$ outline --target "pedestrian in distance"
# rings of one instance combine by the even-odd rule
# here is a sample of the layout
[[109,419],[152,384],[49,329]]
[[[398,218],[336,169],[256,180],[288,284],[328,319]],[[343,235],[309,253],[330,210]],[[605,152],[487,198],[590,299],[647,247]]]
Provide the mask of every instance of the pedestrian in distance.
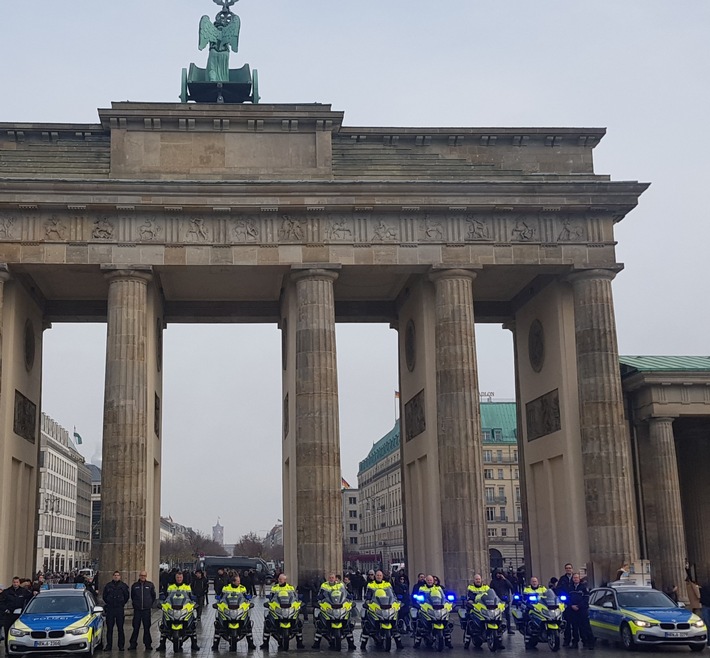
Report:
[[147,572],[143,569],[139,574],[139,579],[131,586],[131,602],[133,607],[134,613],[132,624],[133,631],[129,643],[129,650],[136,650],[138,638],[141,626],[143,627],[143,641],[146,651],[152,650],[152,641],[150,632],[151,620],[151,611],[154,603],[157,597],[155,588],[153,583],[147,580]]
[[12,580],[12,585],[4,590],[0,594],[0,614],[2,617],[2,626],[4,631],[5,653],[8,654],[9,629],[19,616],[15,611],[24,609],[28,602],[33,596],[32,592],[28,589],[21,586],[21,581],[19,577],[15,576]]
[[506,621],[508,634],[513,635],[514,631],[511,626],[510,609],[510,604],[513,599],[515,588],[505,575],[502,569],[498,568],[495,572],[493,578],[490,583],[490,589],[494,590],[499,599],[506,604],[504,613],[504,617]]
[[204,576],[204,572],[201,570],[197,570],[190,585],[192,593],[197,602],[196,606],[197,610],[197,619],[201,619],[202,610],[205,605],[206,598],[209,587],[208,581]]
[[105,651],[111,650],[113,641],[114,628],[116,628],[118,637],[118,647],[119,651],[123,651],[125,647],[125,635],[124,631],[125,615],[125,606],[130,599],[130,591],[127,585],[121,579],[121,575],[119,571],[115,571],[111,580],[104,587],[102,595],[106,619]]

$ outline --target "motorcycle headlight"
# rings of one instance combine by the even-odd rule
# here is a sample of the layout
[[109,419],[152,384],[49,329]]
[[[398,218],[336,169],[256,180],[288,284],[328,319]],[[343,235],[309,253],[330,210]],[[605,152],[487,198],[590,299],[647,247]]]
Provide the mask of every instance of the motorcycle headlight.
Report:
[[83,626],[78,628],[72,629],[67,629],[66,632],[67,634],[76,636],[83,635],[87,634],[89,631],[89,627],[87,626]]
[[26,636],[30,634],[30,632],[14,628],[10,628],[9,633],[11,636],[16,637],[22,637]]

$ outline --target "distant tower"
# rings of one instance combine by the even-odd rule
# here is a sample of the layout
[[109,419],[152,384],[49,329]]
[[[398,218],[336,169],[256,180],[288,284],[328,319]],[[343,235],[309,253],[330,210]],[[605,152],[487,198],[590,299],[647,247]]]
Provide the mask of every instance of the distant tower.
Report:
[[212,537],[214,541],[223,546],[224,544],[224,529],[220,522],[218,517],[217,523],[212,529],[213,536]]

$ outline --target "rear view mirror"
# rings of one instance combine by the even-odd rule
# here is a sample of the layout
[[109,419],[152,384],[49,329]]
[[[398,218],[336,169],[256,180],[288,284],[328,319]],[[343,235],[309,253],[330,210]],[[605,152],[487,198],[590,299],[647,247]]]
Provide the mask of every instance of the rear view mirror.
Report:
[[92,611],[96,614],[99,614],[104,612],[104,608],[101,606],[94,606]]

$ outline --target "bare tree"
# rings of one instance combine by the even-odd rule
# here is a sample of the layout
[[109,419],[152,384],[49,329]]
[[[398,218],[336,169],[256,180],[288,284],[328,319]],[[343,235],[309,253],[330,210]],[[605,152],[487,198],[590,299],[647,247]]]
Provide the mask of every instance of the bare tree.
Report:
[[240,541],[234,546],[233,555],[238,556],[259,557],[263,557],[265,553],[265,548],[261,539],[254,532],[250,532],[240,538]]

